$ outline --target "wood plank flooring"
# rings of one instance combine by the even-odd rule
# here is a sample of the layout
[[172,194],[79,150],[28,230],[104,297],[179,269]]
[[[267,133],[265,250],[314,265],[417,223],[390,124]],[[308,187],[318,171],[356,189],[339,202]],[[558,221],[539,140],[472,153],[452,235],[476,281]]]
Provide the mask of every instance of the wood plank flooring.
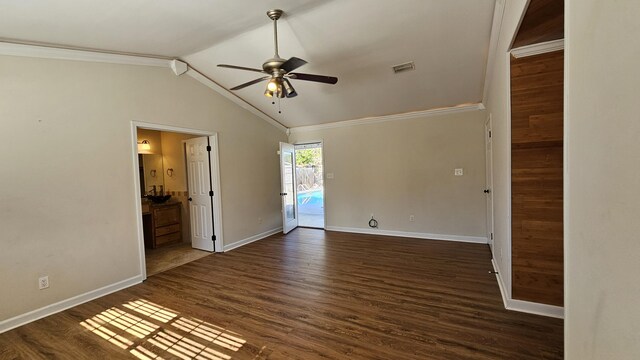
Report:
[[276,235],[223,254],[215,254],[159,274],[138,285],[79,306],[0,335],[0,359],[189,359],[455,359],[562,359],[564,326],[560,320],[504,310],[495,276],[488,273],[491,268],[489,251],[486,245],[341,233],[310,229],[298,229],[286,236]]

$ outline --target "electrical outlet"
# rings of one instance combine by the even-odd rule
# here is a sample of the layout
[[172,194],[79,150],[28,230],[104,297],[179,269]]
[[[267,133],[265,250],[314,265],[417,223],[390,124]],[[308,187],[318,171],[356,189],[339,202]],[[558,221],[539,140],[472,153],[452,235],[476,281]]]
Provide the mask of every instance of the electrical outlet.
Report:
[[415,216],[414,215],[410,215],[409,217],[409,221],[412,222],[416,221],[415,220]]
[[454,175],[457,176],[463,176],[463,169],[461,168],[456,168],[454,171]]
[[38,279],[38,285],[40,290],[45,289],[49,287],[49,280],[48,276],[43,276]]
[[261,224],[262,224],[262,219],[260,216],[258,219],[258,223]]

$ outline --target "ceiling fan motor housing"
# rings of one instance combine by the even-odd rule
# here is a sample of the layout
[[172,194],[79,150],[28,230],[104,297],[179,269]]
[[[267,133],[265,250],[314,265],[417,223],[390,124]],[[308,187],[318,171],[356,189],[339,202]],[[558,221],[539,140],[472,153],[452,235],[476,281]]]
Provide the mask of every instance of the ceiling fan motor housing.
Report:
[[266,62],[263,63],[262,67],[265,72],[271,74],[275,77],[281,77],[285,74],[284,70],[280,69],[281,65],[287,60],[279,57],[269,58]]

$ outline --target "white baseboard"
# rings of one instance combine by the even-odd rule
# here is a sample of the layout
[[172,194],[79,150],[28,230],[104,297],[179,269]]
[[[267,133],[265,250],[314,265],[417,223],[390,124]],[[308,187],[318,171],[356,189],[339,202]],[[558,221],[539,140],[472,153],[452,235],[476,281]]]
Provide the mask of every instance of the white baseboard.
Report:
[[492,263],[493,267],[496,272],[496,278],[499,286],[505,309],[515,311],[551,317],[564,319],[564,308],[556,306],[531,302],[513,299],[509,297],[506,290],[506,286],[503,281],[497,263],[492,259]]
[[224,246],[224,252],[229,251],[248,244],[265,238],[283,231],[282,230],[282,226],[278,228],[272,229],[262,233],[257,234],[253,236],[247,238]]
[[496,280],[497,280],[505,309],[508,309],[509,296],[507,292],[507,288],[502,279],[500,270],[497,264],[493,258],[491,260],[494,271],[496,276]]
[[562,319],[564,319],[564,308],[556,306],[525,301],[520,300],[510,299],[507,309],[510,310],[545,316]]
[[343,227],[327,226],[325,230],[332,231],[354,233],[379,235],[414,238],[422,239],[451,241],[488,244],[486,237],[479,237],[456,235],[435,234],[410,232],[375,229],[357,228]]
[[87,292],[43,307],[5,320],[0,321],[0,333],[2,333],[26,324],[54,314],[95,299],[140,283],[143,281],[142,276],[139,275],[134,277]]

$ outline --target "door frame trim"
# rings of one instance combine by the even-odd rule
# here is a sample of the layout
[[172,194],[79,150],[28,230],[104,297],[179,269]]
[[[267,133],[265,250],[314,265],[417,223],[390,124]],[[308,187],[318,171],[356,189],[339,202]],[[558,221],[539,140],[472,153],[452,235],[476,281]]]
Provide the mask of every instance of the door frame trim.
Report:
[[213,207],[214,219],[216,223],[214,227],[214,233],[216,236],[215,244],[216,252],[224,252],[222,216],[222,208],[220,184],[220,178],[218,136],[218,132],[196,129],[179,127],[168,125],[136,121],[131,121],[131,152],[133,168],[134,204],[136,211],[136,224],[139,250],[140,268],[140,273],[143,281],[147,278],[142,213],[142,204],[140,200],[142,196],[140,189],[139,163],[138,156],[138,143],[137,130],[140,129],[171,132],[193,135],[206,136],[210,138],[212,150],[210,171],[214,182],[213,187],[214,194],[219,194],[213,198]]
[[[491,227],[488,231],[487,238],[487,242],[490,246],[491,252],[494,259],[495,257],[494,245],[495,235],[495,210],[493,194],[494,182],[493,159],[493,138],[492,134],[493,130],[492,115],[493,114],[489,113],[485,121],[485,183],[488,176],[490,179],[490,183],[484,185],[487,185],[490,191],[491,201],[490,205],[491,219]],[[488,154],[487,145],[487,141],[491,141],[491,152],[492,153]],[[491,133],[490,140],[488,138],[487,129]],[[488,168],[491,163],[490,169],[490,173],[487,173]],[[494,235],[492,240],[492,234]]]
[[326,208],[327,210],[326,203],[327,190],[326,181],[326,165],[325,161],[324,140],[322,139],[316,140],[302,141],[293,143],[294,147],[300,145],[311,144],[315,144],[319,143],[321,147],[322,163],[323,190],[323,198],[322,196],[323,204],[323,211],[324,225],[322,229],[327,230],[327,213]]

